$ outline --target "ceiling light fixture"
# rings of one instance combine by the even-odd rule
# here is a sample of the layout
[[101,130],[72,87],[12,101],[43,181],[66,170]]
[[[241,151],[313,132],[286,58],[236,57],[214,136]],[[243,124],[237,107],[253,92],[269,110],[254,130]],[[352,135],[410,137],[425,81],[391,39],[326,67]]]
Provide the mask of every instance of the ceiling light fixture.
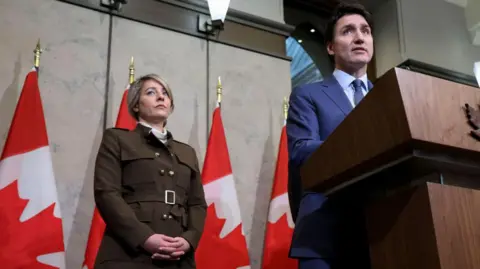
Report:
[[208,5],[210,17],[206,16],[207,15],[200,14],[198,18],[198,31],[212,35],[216,33],[214,32],[220,31],[224,29],[224,22],[226,17],[230,2],[230,0],[208,0]]

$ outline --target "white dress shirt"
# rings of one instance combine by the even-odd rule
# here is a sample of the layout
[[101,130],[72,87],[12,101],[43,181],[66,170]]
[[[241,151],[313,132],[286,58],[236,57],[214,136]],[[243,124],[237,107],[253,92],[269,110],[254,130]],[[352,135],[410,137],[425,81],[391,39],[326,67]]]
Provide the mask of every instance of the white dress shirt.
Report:
[[[348,98],[353,108],[354,106],[355,108],[354,97],[354,93],[355,93],[352,82],[356,79],[356,78],[345,72],[341,70],[337,69],[335,69],[333,73],[333,75],[336,79]],[[367,94],[368,81],[367,74],[366,74],[359,78],[363,83],[362,88],[362,92],[364,96]]]

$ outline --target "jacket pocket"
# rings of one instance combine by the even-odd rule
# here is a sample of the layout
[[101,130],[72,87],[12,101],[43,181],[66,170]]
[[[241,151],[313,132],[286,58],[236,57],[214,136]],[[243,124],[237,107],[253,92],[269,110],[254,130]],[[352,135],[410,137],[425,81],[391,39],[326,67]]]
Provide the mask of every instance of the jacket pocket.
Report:
[[154,152],[145,148],[146,149],[137,150],[127,149],[123,149],[121,152],[121,156],[120,156],[122,161],[126,162],[144,159],[153,159],[156,157]]
[[[154,180],[156,175],[157,168],[157,164],[155,160],[155,156],[153,152],[145,151],[141,151],[137,152],[133,151],[126,151],[121,153],[122,171],[122,183],[128,186],[133,187],[139,184],[143,184],[147,183],[154,184]],[[151,186],[147,187],[150,188]]]

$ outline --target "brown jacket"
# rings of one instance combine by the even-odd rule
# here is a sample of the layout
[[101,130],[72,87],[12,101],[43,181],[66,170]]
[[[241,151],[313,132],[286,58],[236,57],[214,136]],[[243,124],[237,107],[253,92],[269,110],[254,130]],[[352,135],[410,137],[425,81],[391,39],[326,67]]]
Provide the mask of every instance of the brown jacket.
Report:
[[[150,133],[150,129],[140,124],[133,131],[115,128],[107,129],[104,133],[96,161],[94,181],[94,192],[96,205],[107,227],[96,260],[95,269],[178,268],[195,268],[194,253],[203,231],[206,214],[206,203],[195,150],[188,145],[177,141],[168,132],[168,141],[165,145]],[[151,254],[143,249],[142,245],[148,237],[156,233],[174,237],[181,236],[191,244],[190,250],[178,261],[155,261],[151,259]]]

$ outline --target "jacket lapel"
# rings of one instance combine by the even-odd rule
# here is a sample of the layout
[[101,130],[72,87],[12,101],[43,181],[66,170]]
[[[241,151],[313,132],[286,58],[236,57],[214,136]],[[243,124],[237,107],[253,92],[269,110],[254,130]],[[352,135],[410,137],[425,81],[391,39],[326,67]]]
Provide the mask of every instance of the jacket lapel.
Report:
[[352,110],[353,108],[348,98],[345,94],[343,89],[341,87],[333,75],[330,77],[325,79],[323,85],[322,83],[323,88],[322,89],[329,98],[343,111],[345,115],[349,114]]

